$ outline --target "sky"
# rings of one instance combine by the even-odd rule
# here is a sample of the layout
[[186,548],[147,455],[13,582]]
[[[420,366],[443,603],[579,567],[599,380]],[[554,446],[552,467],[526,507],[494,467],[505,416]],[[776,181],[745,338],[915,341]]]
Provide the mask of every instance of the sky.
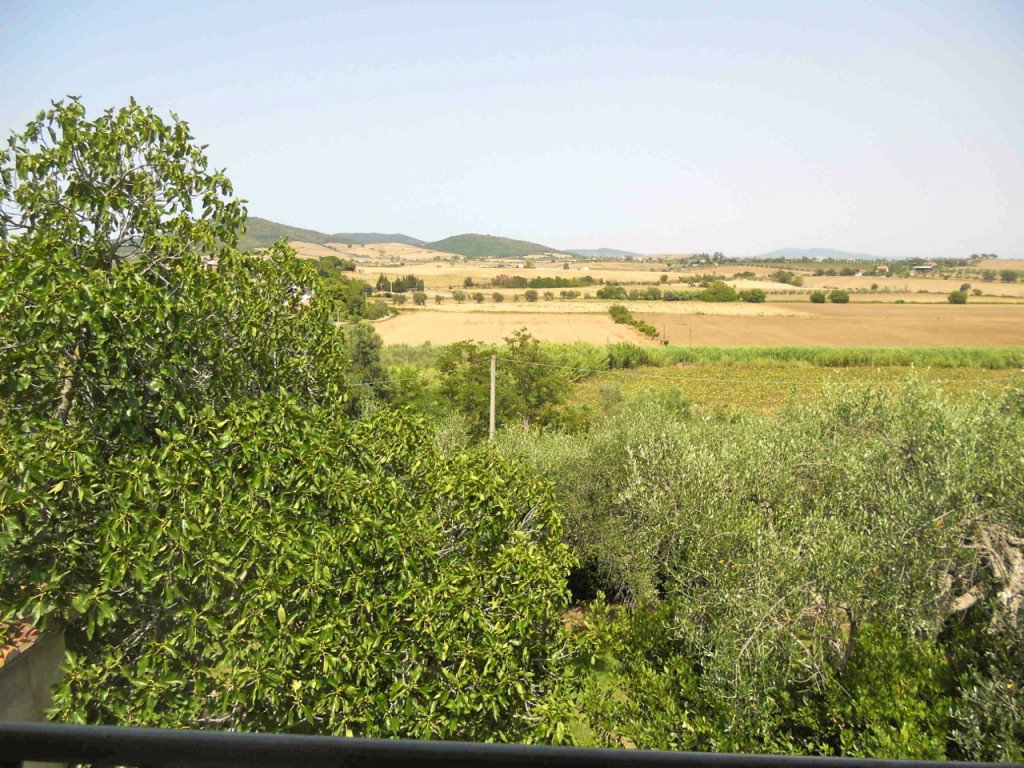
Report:
[[749,256],[783,247],[828,247],[887,256],[961,257],[980,252],[1024,259],[1024,3],[1019,0],[903,3],[783,2],[533,3],[153,2],[131,3],[0,0],[0,132],[19,128],[53,99],[79,94],[92,115],[135,98],[166,115],[172,110],[187,121],[215,167],[225,168],[252,215],[327,232],[399,232],[428,240],[468,231],[532,240],[558,248],[614,247],[647,253],[721,252]]

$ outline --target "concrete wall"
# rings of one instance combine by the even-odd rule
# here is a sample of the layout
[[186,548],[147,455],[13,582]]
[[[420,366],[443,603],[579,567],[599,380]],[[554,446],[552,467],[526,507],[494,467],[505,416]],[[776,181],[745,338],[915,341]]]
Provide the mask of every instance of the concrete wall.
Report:
[[45,711],[51,704],[51,689],[61,678],[60,666],[65,656],[64,636],[58,632],[47,632],[40,636],[34,645],[13,658],[9,658],[0,670],[0,720],[37,722],[45,720]]

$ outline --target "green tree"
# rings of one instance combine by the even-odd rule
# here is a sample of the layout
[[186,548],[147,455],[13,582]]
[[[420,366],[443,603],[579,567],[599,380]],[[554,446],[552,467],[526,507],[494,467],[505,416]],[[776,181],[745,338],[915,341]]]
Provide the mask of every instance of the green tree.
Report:
[[422,306],[426,305],[427,295],[424,291],[416,291],[413,295],[413,300],[415,305]]
[[495,291],[492,295],[492,300],[496,303],[500,303],[504,301],[504,295],[500,292]]
[[527,302],[536,302],[538,299],[538,291],[534,289],[529,289],[524,292],[524,297]]
[[828,296],[829,301],[833,303],[849,303],[850,297],[848,292],[840,289],[833,289]]
[[820,290],[816,290],[811,293],[809,298],[812,303],[825,303],[827,297],[825,292]]
[[129,442],[156,439],[156,429],[181,425],[187,414],[265,392],[316,381],[306,390],[312,398],[348,397],[344,334],[330,326],[331,300],[319,289],[319,277],[284,245],[274,246],[264,258],[241,255],[234,249],[245,213],[222,172],[208,172],[206,161],[183,121],[166,122],[135,103],[88,121],[78,100],[55,103],[12,139],[0,162],[0,397],[15,418],[48,420],[85,429],[107,451]]
[[565,372],[556,367],[543,351],[539,342],[523,328],[505,339],[505,347],[492,347],[465,341],[450,345],[438,360],[442,396],[470,420],[474,435],[487,435],[489,398],[490,356],[495,355],[499,358],[496,385],[496,413],[499,426],[512,424],[541,425],[558,423],[562,406],[567,396],[570,382]]
[[461,290],[455,290],[451,293],[453,298],[458,304],[462,304],[466,299],[466,293]]
[[9,143],[0,170],[0,623],[16,616],[67,629],[68,673],[54,700],[62,718],[86,722],[474,739],[559,740],[564,730],[559,711],[567,555],[560,543],[559,516],[542,486],[504,481],[514,470],[485,454],[444,459],[422,438],[426,426],[368,406],[370,393],[386,398],[379,340],[367,323],[337,329],[317,273],[280,243],[263,258],[236,252],[244,211],[223,174],[212,172],[182,121],[167,123],[134,103],[91,120],[74,99],[45,111]]
[[954,291],[949,294],[947,298],[949,303],[954,304],[966,304],[968,300],[968,292],[960,290],[958,291]]

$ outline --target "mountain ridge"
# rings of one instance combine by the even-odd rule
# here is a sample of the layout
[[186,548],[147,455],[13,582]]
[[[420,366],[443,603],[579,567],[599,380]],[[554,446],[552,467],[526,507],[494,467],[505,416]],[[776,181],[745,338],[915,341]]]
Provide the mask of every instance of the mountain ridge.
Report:
[[241,237],[239,245],[243,250],[268,247],[283,237],[290,241],[299,241],[323,245],[327,243],[360,244],[381,243],[400,243],[417,246],[425,245],[423,240],[399,233],[328,233],[282,224],[258,217],[251,216],[247,218],[245,234]]

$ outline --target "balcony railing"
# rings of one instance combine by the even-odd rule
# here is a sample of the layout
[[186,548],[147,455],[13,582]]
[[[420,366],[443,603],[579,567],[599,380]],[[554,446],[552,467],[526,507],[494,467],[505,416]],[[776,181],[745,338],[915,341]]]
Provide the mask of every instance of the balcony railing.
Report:
[[803,757],[579,748],[287,735],[28,723],[0,722],[0,768],[14,768],[24,761],[169,768],[174,767],[301,768],[390,765],[431,766],[540,766],[601,768],[615,766],[688,766],[699,768],[874,768],[882,765],[924,768],[931,766],[980,765],[975,763],[912,761],[883,761],[847,758]]

